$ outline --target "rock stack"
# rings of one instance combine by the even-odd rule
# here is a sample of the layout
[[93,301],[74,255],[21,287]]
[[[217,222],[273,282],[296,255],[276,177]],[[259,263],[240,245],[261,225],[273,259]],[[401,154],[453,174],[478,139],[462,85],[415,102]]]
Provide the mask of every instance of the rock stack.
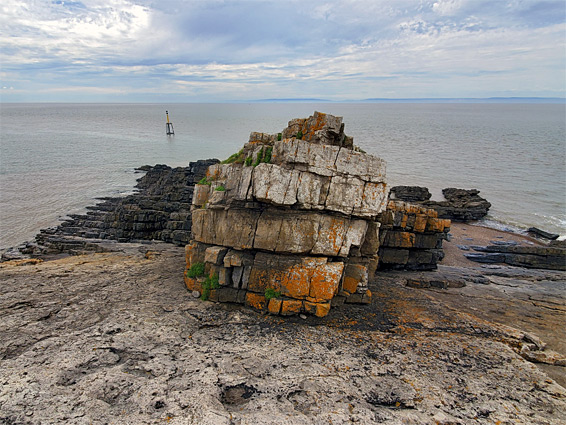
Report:
[[363,153],[353,145],[353,139],[345,135],[341,118],[316,112],[307,119],[295,119],[279,134],[252,133],[249,141],[242,150],[223,163],[209,167],[206,177],[195,186],[192,215],[193,240],[187,245],[185,283],[189,289],[201,293],[201,297],[222,301],[243,303],[276,314],[288,315],[306,312],[321,317],[327,314],[331,306],[347,302],[369,303],[371,294],[367,287],[368,277],[377,267],[380,224],[375,220],[386,207],[388,192],[385,179],[385,163],[377,157]]
[[438,214],[436,210],[396,200],[389,200],[386,211],[380,215],[379,220],[381,224],[380,233],[379,269],[426,270],[433,270],[437,268],[437,262],[442,260],[444,253],[442,249],[442,243],[447,237],[450,228],[451,220],[438,218]]

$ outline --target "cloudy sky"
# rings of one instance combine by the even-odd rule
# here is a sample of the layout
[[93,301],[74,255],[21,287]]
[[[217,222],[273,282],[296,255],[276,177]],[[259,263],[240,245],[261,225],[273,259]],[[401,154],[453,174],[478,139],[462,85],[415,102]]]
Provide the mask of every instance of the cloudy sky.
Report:
[[515,97],[566,97],[566,2],[562,0],[342,0],[329,1],[291,0],[84,0],[80,1],[10,0],[0,4],[0,50],[2,101],[210,102],[284,98],[321,98],[335,101],[373,98]]

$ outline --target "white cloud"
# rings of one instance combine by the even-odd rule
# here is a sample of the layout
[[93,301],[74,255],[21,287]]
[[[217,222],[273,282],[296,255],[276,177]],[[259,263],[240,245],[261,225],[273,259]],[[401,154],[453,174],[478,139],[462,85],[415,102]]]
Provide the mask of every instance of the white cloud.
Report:
[[566,18],[561,17],[555,2],[531,2],[469,0],[329,1],[251,2],[229,1],[147,3],[131,0],[86,0],[82,2],[14,1],[0,5],[0,25],[5,29],[0,36],[3,86],[14,86],[16,93],[40,91],[57,95],[65,90],[84,91],[85,96],[98,91],[127,98],[128,93],[169,93],[189,100],[224,99],[309,96],[336,99],[381,97],[394,92],[400,97],[450,97],[504,95],[508,93],[563,97],[566,90],[563,74],[566,68],[564,31]]

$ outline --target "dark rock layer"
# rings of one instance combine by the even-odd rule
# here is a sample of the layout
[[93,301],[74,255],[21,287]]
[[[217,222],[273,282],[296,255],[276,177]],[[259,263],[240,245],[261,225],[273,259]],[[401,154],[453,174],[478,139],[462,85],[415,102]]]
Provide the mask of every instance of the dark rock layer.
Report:
[[154,240],[183,245],[190,241],[191,225],[190,207],[192,200],[194,185],[203,178],[209,166],[218,162],[215,158],[190,163],[188,167],[172,168],[166,165],[144,166],[138,169],[147,173],[137,181],[137,192],[129,196],[116,198],[103,198],[101,203],[87,208],[87,214],[73,215],[56,227],[42,230],[36,237],[36,243],[19,249],[25,254],[53,254],[64,252],[73,254],[85,251],[105,251],[100,245],[92,241],[104,239],[126,242],[145,240]]
[[511,244],[495,244],[487,246],[472,246],[471,248],[478,252],[465,254],[465,257],[476,262],[492,264],[502,263],[519,267],[566,271],[566,248],[558,246],[519,246]]
[[444,201],[434,201],[430,200],[431,195],[427,188],[416,186],[397,186],[390,189],[394,199],[412,203],[436,210],[439,218],[444,218],[464,222],[478,220],[486,216],[491,205],[487,200],[479,196],[479,191],[475,189],[470,190],[453,188],[444,188],[442,192],[446,200]]

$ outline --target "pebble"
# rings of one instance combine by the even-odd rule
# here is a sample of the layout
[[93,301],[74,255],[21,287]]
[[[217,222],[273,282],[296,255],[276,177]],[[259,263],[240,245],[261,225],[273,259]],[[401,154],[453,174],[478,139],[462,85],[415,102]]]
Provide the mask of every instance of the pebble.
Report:
[[194,290],[196,291],[192,291],[192,293],[191,293],[194,298],[199,298],[201,294],[199,293],[201,292]]

